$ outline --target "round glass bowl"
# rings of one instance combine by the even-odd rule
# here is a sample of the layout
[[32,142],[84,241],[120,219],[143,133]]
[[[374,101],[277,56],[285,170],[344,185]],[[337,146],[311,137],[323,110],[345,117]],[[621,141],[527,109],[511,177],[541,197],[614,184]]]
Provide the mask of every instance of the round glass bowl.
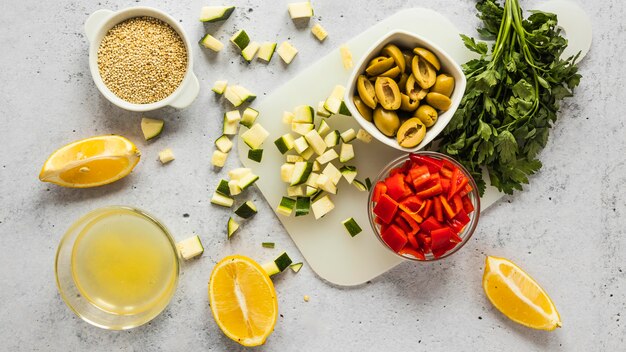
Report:
[[101,328],[113,330],[125,330],[145,324],[162,312],[169,303],[176,289],[180,268],[179,258],[175,243],[167,229],[157,220],[143,211],[131,207],[113,206],[95,210],[83,216],[72,225],[62,238],[57,251],[55,265],[56,281],[61,297],[74,313],[87,322]]
[[383,181],[388,177],[391,170],[402,166],[406,161],[410,160],[410,154],[403,155],[392,161],[386,166],[382,170],[377,177],[370,191],[368,202],[368,215],[371,226],[376,236],[383,246],[398,256],[408,260],[417,261],[434,261],[446,258],[454,254],[466,244],[473,234],[477,226],[480,214],[480,200],[476,183],[465,167],[452,158],[444,154],[430,151],[420,151],[411,153],[415,155],[422,155],[441,160],[447,160],[460,170],[468,179],[468,184],[472,187],[472,191],[468,193],[469,198],[475,210],[468,214],[470,220],[458,235],[462,239],[452,248],[439,257],[435,257],[431,252],[424,253],[425,258],[423,259],[408,255],[404,255],[394,251],[382,238],[381,233],[381,226],[375,222],[375,215],[373,211],[375,205],[372,199],[375,186],[379,181]]

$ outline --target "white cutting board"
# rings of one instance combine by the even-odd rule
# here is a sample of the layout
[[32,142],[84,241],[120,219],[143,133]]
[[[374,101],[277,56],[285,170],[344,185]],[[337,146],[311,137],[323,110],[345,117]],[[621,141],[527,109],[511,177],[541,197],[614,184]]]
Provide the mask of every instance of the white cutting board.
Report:
[[[336,208],[317,222],[311,214],[301,217],[277,215],[280,220],[311,268],[322,278],[336,285],[347,286],[359,285],[380,275],[403,261],[384,247],[375,236],[369,224],[367,213],[367,192],[359,192],[342,178],[337,196],[331,196]],[[289,127],[281,123],[282,111],[293,111],[295,106],[305,104],[317,107],[318,102],[325,99],[337,83],[346,86],[350,72],[342,67],[339,51],[337,48],[254,106],[260,113],[257,121],[271,133],[265,144],[262,164],[247,159],[248,146],[238,142],[240,158],[243,164],[261,177],[256,184],[274,210],[286,192],[287,184],[280,180],[280,167],[285,161],[272,142],[284,133],[291,132]],[[444,16],[430,9],[416,8],[401,11],[375,25],[346,43],[351,50],[355,63],[370,46],[389,31],[400,29],[421,35],[434,42],[460,64],[472,59],[474,55],[465,48],[459,36],[459,30]],[[374,180],[380,170],[391,160],[399,156],[400,152],[374,140],[368,145],[355,140],[354,144],[356,157],[348,164],[356,166],[359,173],[356,179],[363,180],[367,177]],[[359,126],[351,117],[337,115],[327,120],[332,129],[344,130],[350,128],[358,130]],[[341,222],[352,216],[364,231],[353,238],[348,235]],[[488,188],[481,200],[482,212],[503,195],[493,188]]]

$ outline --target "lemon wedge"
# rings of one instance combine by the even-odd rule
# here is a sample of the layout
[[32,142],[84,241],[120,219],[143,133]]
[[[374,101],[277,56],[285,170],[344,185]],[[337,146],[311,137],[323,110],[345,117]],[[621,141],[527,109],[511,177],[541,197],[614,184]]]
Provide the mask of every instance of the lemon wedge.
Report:
[[494,306],[510,319],[529,328],[550,331],[562,326],[560,317],[551,299],[536,281],[515,264],[503,258],[488,256],[486,260],[486,264],[483,279],[483,288],[488,298]]
[[208,290],[211,310],[215,321],[225,335],[244,346],[255,346],[262,345],[273,330],[278,316],[278,306],[276,294],[273,284],[269,276],[258,263],[248,257],[237,255],[233,255],[225,258],[218,263],[213,270],[210,278]]
[[134,144],[124,137],[113,135],[107,135],[88,138],[71,143],[57,150],[46,160],[39,176],[40,181],[53,183],[61,186],[73,188],[85,188],[99,186],[114,182],[128,175],[139,161],[140,153]]

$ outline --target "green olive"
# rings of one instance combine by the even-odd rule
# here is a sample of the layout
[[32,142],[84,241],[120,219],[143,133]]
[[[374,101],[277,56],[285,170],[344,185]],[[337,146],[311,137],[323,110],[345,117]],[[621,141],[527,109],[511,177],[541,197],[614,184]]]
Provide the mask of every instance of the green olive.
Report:
[[358,95],[354,95],[353,100],[355,106],[361,115],[364,119],[370,122],[372,121],[372,109],[369,108],[361,99]]
[[384,109],[391,110],[396,110],[400,108],[401,102],[400,90],[396,82],[392,79],[388,77],[380,77],[380,76],[376,79],[375,86],[375,90],[376,96],[381,105]]
[[367,66],[370,66],[374,64],[382,61],[387,59],[387,57],[383,56],[378,56],[371,60],[370,60]]
[[416,110],[421,102],[419,100],[411,99],[408,95],[401,93],[401,103],[400,110],[408,112],[412,112]]
[[386,71],[390,69],[394,64],[395,63],[393,58],[385,58],[385,59],[374,63],[370,65],[366,68],[366,73],[371,76],[377,76]]
[[401,72],[400,68],[398,66],[394,66],[394,67],[386,71],[379,75],[379,77],[388,77],[393,79],[397,77]]
[[401,90],[406,89],[406,83],[411,73],[407,74],[403,72],[397,82]]
[[436,77],[436,82],[430,90],[431,92],[438,93],[442,94],[448,97],[450,97],[454,89],[455,81],[453,77],[447,74],[441,74]]
[[429,105],[421,105],[415,112],[414,117],[418,118],[426,127],[431,127],[437,121],[438,115],[437,111]]
[[445,111],[449,109],[452,103],[449,97],[439,93],[429,92],[426,97],[426,102],[433,107],[442,111]]
[[405,71],[406,72],[410,74],[411,68],[411,64],[412,60],[415,55],[412,52],[404,50],[402,52],[406,64]]
[[357,88],[358,94],[362,101],[369,107],[373,109],[376,107],[377,103],[376,95],[374,87],[372,83],[368,80],[366,76],[360,75],[357,80]]
[[396,112],[394,111],[386,110],[381,107],[377,107],[373,113],[373,120],[376,127],[385,135],[390,137],[394,137],[400,125],[400,121]]
[[381,53],[394,59],[395,65],[399,68],[400,72],[404,72],[406,67],[406,62],[404,57],[402,53],[398,47],[396,45],[392,44],[388,44],[382,49]]
[[436,72],[434,66],[427,61],[423,57],[416,55],[412,61],[412,74],[415,78],[420,87],[424,89],[428,89],[434,85],[436,80]]
[[426,126],[417,118],[410,118],[401,125],[398,130],[396,138],[400,146],[407,148],[412,148],[416,146],[424,139],[426,131]]
[[413,52],[423,58],[428,62],[434,67],[436,71],[440,70],[441,66],[440,62],[436,55],[435,55],[430,51],[424,48],[418,47],[417,47],[413,49]]
[[405,87],[406,89],[406,93],[411,99],[416,100],[421,100],[425,98],[428,91],[427,89],[423,89],[418,85],[416,80],[414,76],[410,75],[407,80]]

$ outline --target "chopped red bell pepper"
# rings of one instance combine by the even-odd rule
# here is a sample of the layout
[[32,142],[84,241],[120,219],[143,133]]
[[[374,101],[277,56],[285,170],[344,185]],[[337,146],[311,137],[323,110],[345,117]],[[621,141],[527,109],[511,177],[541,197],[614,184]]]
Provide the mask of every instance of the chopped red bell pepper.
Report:
[[444,226],[434,218],[436,217],[431,216],[431,217],[426,218],[420,225],[420,227],[422,231],[431,232],[434,230],[440,229]]
[[386,194],[383,194],[374,208],[373,211],[381,220],[387,224],[390,224],[393,220],[393,218],[396,213],[398,208],[398,204]]
[[423,205],[423,201],[416,196],[413,195],[406,198],[401,201],[400,204],[407,208],[412,212],[416,212],[420,210],[422,203]]
[[461,221],[454,219],[452,219],[447,221],[448,224],[453,231],[457,233],[461,233],[463,230],[465,226],[465,225],[460,222]]
[[416,189],[429,180],[431,175],[427,167],[423,165],[421,166],[412,168],[409,172],[412,184]]
[[425,165],[428,167],[430,174],[435,173],[439,171],[442,167],[444,163],[440,160],[429,157],[428,156],[411,154],[410,159],[414,162],[420,165]]
[[376,203],[378,202],[382,194],[386,194],[387,190],[387,185],[383,182],[380,181],[376,183],[372,196],[372,201]]
[[460,191],[464,190],[469,181],[467,177],[466,177],[460,172],[459,172],[456,179],[452,178],[451,183],[455,184],[456,189],[452,191],[452,184],[451,184],[451,188],[448,194],[448,199],[451,199],[455,194],[459,194],[461,192]]
[[417,212],[414,212],[409,209],[402,204],[399,204],[399,209],[403,212],[404,212],[409,216],[415,221],[418,223],[420,223],[424,220],[423,219]]
[[445,164],[439,172],[443,178],[450,179],[452,178],[453,173],[453,169],[446,168]]
[[442,193],[446,194],[449,192],[450,186],[450,180],[443,178],[442,178],[440,182],[442,187]]
[[443,168],[445,168],[451,171],[452,172],[456,167],[452,162],[446,159],[442,159]]
[[468,196],[463,196],[462,198],[463,208],[465,212],[469,214],[470,213],[474,211],[475,209],[471,201]]
[[404,179],[404,175],[400,173],[394,175],[389,177],[384,181],[387,188],[387,193],[390,197],[396,201],[405,196],[407,191]]
[[448,247],[449,244],[454,232],[451,228],[446,226],[440,229],[434,230],[430,232],[430,236],[432,240],[431,245],[431,250],[436,251]]
[[438,195],[442,193],[442,187],[440,183],[438,183],[432,186],[432,187],[417,193],[417,197],[424,199],[430,198],[434,196]]
[[434,197],[433,200],[434,216],[437,221],[442,222],[444,221],[442,207],[441,201],[440,201],[439,197]]
[[408,242],[407,237],[402,230],[398,226],[394,225],[390,225],[382,234],[382,239],[393,251],[397,252],[403,248],[406,244]]
[[468,224],[471,220],[470,218],[463,208],[461,208],[457,213],[454,219],[460,222],[464,225]]
[[452,196],[453,195],[458,191],[458,187],[457,180],[460,174],[460,171],[456,166],[452,172],[450,179],[450,186],[447,195],[447,199],[450,200]]
[[405,246],[405,247],[401,249],[398,253],[402,255],[409,255],[414,257],[417,259],[421,260],[425,260],[425,256],[424,255],[421,251],[413,249],[413,248]]
[[440,201],[441,201],[445,216],[449,219],[453,219],[456,214],[452,207],[443,195],[439,195],[439,197]]
[[468,194],[473,190],[472,186],[468,183],[463,190],[460,190],[458,194],[462,197],[466,196]]
[[416,238],[419,244],[421,249],[426,253],[430,252],[431,250],[431,243],[432,239],[431,239],[430,235],[424,232],[419,232],[416,236]]
[[429,216],[430,216],[432,209],[432,205],[433,201],[431,199],[427,199],[424,204],[424,205],[420,211],[417,213],[424,218],[426,218]]
[[419,249],[419,245],[417,240],[415,236],[416,234],[417,233],[413,234],[409,233],[407,236],[408,244],[414,249]]
[[410,229],[407,233],[408,234],[416,234],[419,230],[420,229],[419,225],[415,219],[409,214],[403,211],[399,211],[400,218],[401,218],[405,220],[408,225],[409,225]]
[[412,231],[411,227],[410,226],[406,221],[405,219],[399,216],[396,216],[393,221],[393,224],[397,226],[402,229],[405,234],[407,234]]
[[457,213],[461,210],[463,210],[463,205],[461,197],[457,194],[452,197],[452,202],[454,209],[455,213]]

